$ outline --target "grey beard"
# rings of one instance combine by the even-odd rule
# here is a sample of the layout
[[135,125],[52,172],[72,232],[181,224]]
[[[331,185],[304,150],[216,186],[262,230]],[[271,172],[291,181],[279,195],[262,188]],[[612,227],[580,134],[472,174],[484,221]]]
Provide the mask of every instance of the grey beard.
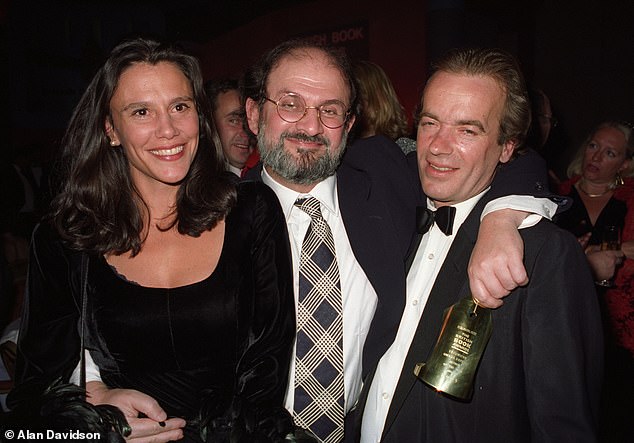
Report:
[[[258,146],[262,163],[270,168],[276,173],[289,182],[304,185],[316,184],[335,174],[344,152],[347,141],[348,131],[344,131],[341,142],[337,150],[333,153],[330,143],[324,136],[310,136],[300,133],[292,134],[286,131],[282,134],[277,142],[268,142],[265,135],[266,129],[264,124],[260,123],[258,134]],[[300,156],[297,160],[284,149],[284,140],[291,137],[307,141],[323,143],[326,149],[320,156],[312,152],[299,152]]]

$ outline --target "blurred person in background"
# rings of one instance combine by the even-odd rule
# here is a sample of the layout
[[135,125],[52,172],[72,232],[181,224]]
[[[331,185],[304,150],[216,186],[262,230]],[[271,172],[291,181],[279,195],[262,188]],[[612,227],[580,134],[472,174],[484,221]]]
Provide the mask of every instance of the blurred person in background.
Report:
[[358,89],[358,106],[357,117],[353,130],[357,138],[366,138],[381,135],[386,137],[398,144],[405,154],[416,150],[415,141],[409,137],[410,133],[409,126],[405,111],[398,98],[391,81],[383,69],[378,65],[369,61],[358,61],[353,64],[353,70]]

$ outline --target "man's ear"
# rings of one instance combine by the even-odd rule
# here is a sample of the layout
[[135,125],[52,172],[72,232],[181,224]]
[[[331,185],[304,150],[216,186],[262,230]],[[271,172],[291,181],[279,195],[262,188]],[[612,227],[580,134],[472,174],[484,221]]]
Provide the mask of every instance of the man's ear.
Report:
[[356,117],[354,114],[351,114],[346,123],[346,130],[348,133],[351,129],[355,121]]
[[250,98],[246,98],[245,108],[247,121],[250,131],[257,135],[259,131],[259,118],[260,112],[258,103]]
[[517,145],[517,142],[513,140],[514,141],[508,141],[503,145],[499,160],[500,163],[504,163],[508,162],[511,158],[514,152]]

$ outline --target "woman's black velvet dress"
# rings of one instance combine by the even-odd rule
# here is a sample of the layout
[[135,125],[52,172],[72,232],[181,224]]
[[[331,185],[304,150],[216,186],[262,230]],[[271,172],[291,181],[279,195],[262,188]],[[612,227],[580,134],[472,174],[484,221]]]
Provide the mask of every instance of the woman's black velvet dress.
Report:
[[[262,184],[244,183],[239,185],[238,202],[226,219],[225,238],[219,262],[215,270],[202,281],[178,288],[150,288],[137,285],[116,274],[103,257],[90,256],[88,274],[87,345],[105,383],[111,387],[135,389],[154,397],[170,416],[187,419],[186,441],[199,441],[201,424],[207,424],[208,441],[238,441],[252,442],[281,440],[292,428],[292,421],[283,404],[295,331],[295,319],[290,259],[286,226],[276,196]],[[32,381],[39,383],[50,381],[59,375],[67,377],[78,363],[79,275],[77,255],[63,247],[49,226],[42,225],[34,232],[29,283],[28,311],[21,332],[17,379],[18,387],[11,395],[11,402],[19,401],[20,387]]]

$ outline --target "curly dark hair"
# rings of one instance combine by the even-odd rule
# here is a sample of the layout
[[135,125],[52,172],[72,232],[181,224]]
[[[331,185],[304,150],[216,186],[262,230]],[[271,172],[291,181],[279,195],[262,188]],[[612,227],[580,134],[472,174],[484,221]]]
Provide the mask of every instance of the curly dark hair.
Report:
[[100,254],[109,253],[119,254],[130,251],[135,255],[139,252],[143,243],[142,232],[144,224],[143,207],[148,208],[131,181],[128,161],[122,149],[110,147],[104,124],[110,117],[110,103],[122,73],[131,66],[138,63],[156,64],[166,61],[178,67],[191,83],[199,122],[199,140],[198,149],[188,173],[178,189],[173,223],[163,229],[169,230],[176,225],[179,233],[196,237],[206,230],[212,229],[230,210],[236,199],[235,184],[225,172],[220,144],[204,89],[199,63],[195,57],[186,54],[176,47],[140,38],[125,41],[114,48],[85,91],[74,111],[64,138],[59,161],[60,189],[53,201],[49,217],[65,243],[71,248]]

